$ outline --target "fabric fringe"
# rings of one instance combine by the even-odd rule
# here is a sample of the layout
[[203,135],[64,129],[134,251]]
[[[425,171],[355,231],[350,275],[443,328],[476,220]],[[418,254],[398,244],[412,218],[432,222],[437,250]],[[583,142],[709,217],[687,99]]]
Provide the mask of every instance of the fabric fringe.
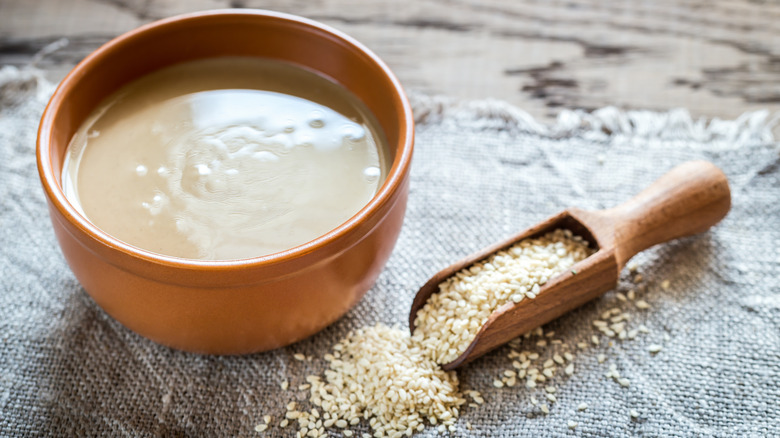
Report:
[[[669,140],[720,143],[723,148],[738,148],[746,144],[773,143],[775,139],[772,131],[780,122],[780,113],[771,114],[768,110],[746,112],[734,120],[701,117],[694,119],[686,109],[679,108],[664,112],[641,110],[622,110],[610,105],[592,112],[563,109],[553,124],[545,124],[538,121],[527,112],[507,102],[495,99],[469,100],[458,100],[443,96],[433,96],[412,91],[409,95],[417,125],[422,126],[448,118],[458,123],[479,124],[486,128],[525,132],[549,138],[583,137],[596,141],[605,141],[616,136],[627,137],[654,138]],[[43,102],[49,99],[56,86],[46,80],[41,71],[33,66],[19,68],[12,66],[3,66],[0,70],[0,107],[16,106],[24,100],[32,97]],[[57,41],[53,47],[44,49],[47,53],[60,47],[63,43]]]
[[605,141],[617,136],[686,141],[722,143],[723,148],[738,148],[746,144],[774,143],[775,139],[772,131],[780,122],[780,113],[771,114],[768,110],[746,112],[734,120],[710,119],[703,117],[694,119],[686,109],[679,108],[663,112],[643,110],[621,110],[611,105],[591,112],[580,110],[561,110],[554,124],[548,125],[539,122],[523,110],[509,103],[495,99],[473,100],[458,100],[443,96],[432,96],[412,91],[409,96],[415,116],[415,122],[422,126],[445,119],[453,119],[470,125],[481,124],[494,129],[498,126],[508,130],[514,130],[550,138],[584,137],[596,141]]

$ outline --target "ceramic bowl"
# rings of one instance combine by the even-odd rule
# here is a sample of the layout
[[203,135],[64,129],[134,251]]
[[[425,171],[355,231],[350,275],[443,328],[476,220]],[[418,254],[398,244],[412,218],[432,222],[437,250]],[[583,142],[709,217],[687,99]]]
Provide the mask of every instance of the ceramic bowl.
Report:
[[[410,106],[397,79],[377,56],[347,35],[319,23],[299,17],[267,11],[247,10],[218,10],[179,16],[148,24],[108,42],[77,65],[57,87],[43,115],[38,133],[37,162],[55,234],[68,264],[85,290],[106,312],[133,331],[162,344],[187,351],[212,354],[245,354],[281,347],[310,336],[338,319],[358,302],[375,281],[391,253],[401,228],[407,200],[413,144],[413,120]],[[286,61],[308,68],[342,85],[360,98],[375,115],[389,142],[391,168],[383,185],[365,207],[339,227],[305,244],[278,253],[250,259],[223,261],[198,261],[160,255],[128,245],[95,227],[66,200],[61,184],[61,170],[66,148],[75,131],[100,101],[134,79],[179,62],[218,56],[254,56]]]

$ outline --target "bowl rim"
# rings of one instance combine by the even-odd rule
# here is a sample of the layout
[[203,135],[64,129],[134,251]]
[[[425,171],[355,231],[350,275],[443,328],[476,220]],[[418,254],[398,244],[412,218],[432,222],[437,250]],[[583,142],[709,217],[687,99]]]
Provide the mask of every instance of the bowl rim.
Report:
[[[37,134],[36,160],[40,179],[50,203],[67,222],[103,246],[117,251],[136,260],[168,268],[193,269],[200,271],[226,271],[245,268],[269,267],[300,258],[326,247],[333,242],[342,239],[379,212],[387,204],[393,201],[394,195],[405,182],[411,163],[414,140],[414,120],[410,103],[399,81],[386,64],[375,54],[360,42],[339,30],[314,20],[292,14],[260,9],[215,9],[177,15],[148,23],[115,37],[101,46],[78,63],[57,86],[43,112]],[[399,119],[398,148],[385,181],[368,203],[348,219],[328,232],[308,242],[274,253],[246,259],[206,260],[181,258],[152,252],[126,243],[101,230],[78,211],[67,199],[55,174],[51,156],[54,121],[62,107],[66,96],[92,66],[130,41],[157,29],[187,22],[195,24],[211,18],[227,16],[244,18],[253,16],[283,21],[325,33],[360,56],[367,57],[382,73],[392,89],[394,105],[402,110],[402,115]]]

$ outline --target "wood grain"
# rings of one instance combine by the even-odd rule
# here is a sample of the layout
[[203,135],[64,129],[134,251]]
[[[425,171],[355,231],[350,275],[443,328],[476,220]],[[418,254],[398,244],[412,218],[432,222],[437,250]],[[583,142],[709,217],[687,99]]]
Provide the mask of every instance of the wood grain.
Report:
[[69,44],[37,61],[52,80],[59,80],[77,61],[109,39],[146,22],[184,12],[220,7],[259,7],[302,15],[327,23],[354,36],[378,53],[394,70],[406,88],[462,98],[499,98],[516,104],[538,118],[550,120],[561,108],[593,109],[609,105],[625,108],[664,110],[681,106],[690,109],[694,116],[733,118],[750,109],[780,110],[780,1],[712,0],[639,2],[587,0],[550,1],[546,0],[387,0],[265,1],[243,0],[3,0],[0,4],[0,63],[20,66],[29,63],[41,49],[65,36]]

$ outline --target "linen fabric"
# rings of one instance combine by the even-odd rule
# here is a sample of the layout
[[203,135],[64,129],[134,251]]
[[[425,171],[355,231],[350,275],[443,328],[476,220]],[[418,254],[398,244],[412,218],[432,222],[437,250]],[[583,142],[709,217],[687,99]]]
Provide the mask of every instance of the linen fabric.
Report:
[[[736,120],[693,119],[684,109],[664,113],[606,108],[591,113],[563,110],[555,124],[539,123],[517,107],[494,100],[464,102],[416,94],[411,96],[418,125],[410,195],[404,226],[393,254],[378,281],[355,308],[327,329],[300,343],[274,351],[239,357],[204,356],[172,350],[140,337],[113,320],[92,301],[70,272],[53,234],[35,163],[35,129],[52,88],[37,72],[6,67],[0,70],[0,373],[0,436],[200,436],[294,436],[296,427],[277,428],[289,401],[305,402],[307,393],[296,390],[308,374],[321,374],[325,366],[322,356],[350,330],[380,322],[405,327],[412,298],[427,278],[451,262],[572,206],[597,210],[622,203],[680,162],[706,158],[724,170],[731,183],[732,208],[726,219],[706,233],[653,247],[634,258],[645,289],[641,291],[626,268],[616,289],[545,327],[574,354],[575,374],[566,378],[560,366],[552,385],[558,388],[548,416],[529,400],[546,401],[544,387],[493,388],[492,382],[513,366],[506,346],[459,370],[462,389],[478,389],[487,402],[479,408],[464,407],[454,436],[496,437],[623,436],[674,437],[749,437],[780,436],[780,146],[770,132],[777,120],[765,112],[748,113]],[[645,325],[649,331],[633,340],[613,340],[613,346],[591,344],[594,319],[615,306],[629,313],[628,329]],[[632,289],[652,306],[644,311],[617,298]],[[631,384],[625,388],[606,375],[611,363]],[[260,435],[253,429],[270,414],[273,426]],[[522,341],[520,349],[536,351],[536,338]],[[294,360],[295,352],[315,357],[311,362]],[[416,437],[440,436],[431,426]],[[663,347],[656,355],[647,350],[652,343]],[[351,429],[359,433],[370,431],[365,423]],[[289,380],[290,390],[282,390],[281,382]]]

